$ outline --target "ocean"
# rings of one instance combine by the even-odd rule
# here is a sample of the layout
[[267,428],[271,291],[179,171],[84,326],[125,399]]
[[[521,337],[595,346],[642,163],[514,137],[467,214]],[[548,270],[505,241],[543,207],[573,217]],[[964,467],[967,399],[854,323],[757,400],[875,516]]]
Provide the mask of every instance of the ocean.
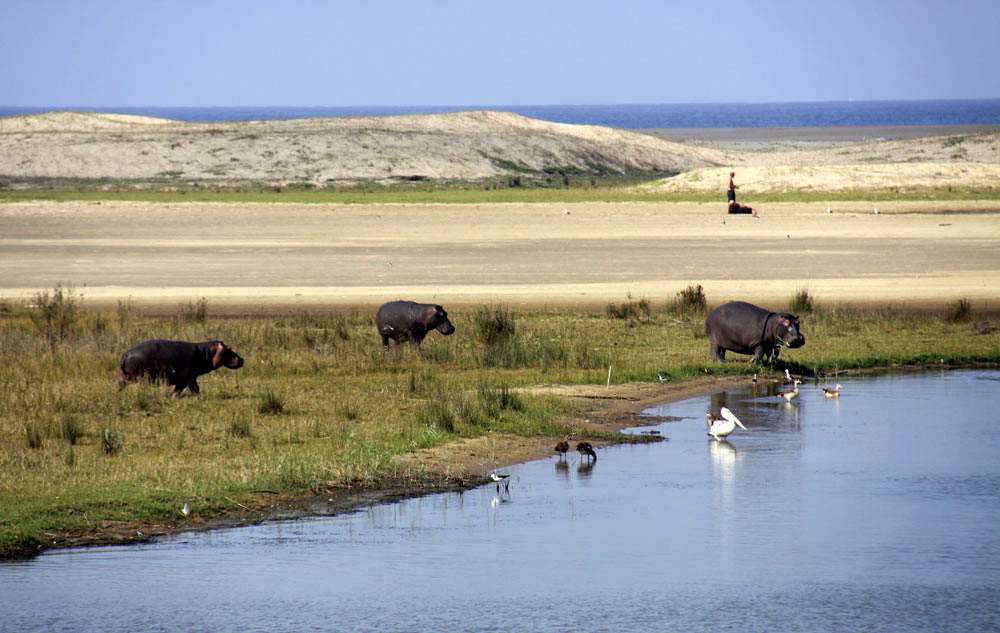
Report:
[[1000,99],[976,99],[971,100],[859,101],[780,103],[642,104],[594,105],[526,105],[411,106],[303,107],[268,106],[236,107],[79,107],[61,106],[39,107],[0,107],[0,115],[27,114],[57,110],[113,112],[152,116],[189,121],[223,121],[371,115],[375,116],[477,110],[497,110],[514,112],[534,118],[563,123],[599,125],[630,129],[661,128],[750,128],[927,125],[1000,125]]

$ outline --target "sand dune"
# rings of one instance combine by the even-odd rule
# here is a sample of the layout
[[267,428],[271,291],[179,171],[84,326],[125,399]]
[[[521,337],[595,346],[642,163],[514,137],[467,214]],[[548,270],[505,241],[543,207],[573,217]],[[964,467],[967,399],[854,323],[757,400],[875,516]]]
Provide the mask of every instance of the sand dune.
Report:
[[120,115],[60,113],[0,118],[0,177],[11,186],[32,186],[55,180],[106,181],[112,184],[225,184],[306,182],[319,186],[358,181],[388,181],[400,179],[475,180],[503,176],[544,176],[545,171],[567,170],[591,173],[678,172],[730,160],[725,152],[680,144],[637,133],[602,127],[551,123],[504,112],[467,112],[389,117],[353,117],[217,123],[190,123]]

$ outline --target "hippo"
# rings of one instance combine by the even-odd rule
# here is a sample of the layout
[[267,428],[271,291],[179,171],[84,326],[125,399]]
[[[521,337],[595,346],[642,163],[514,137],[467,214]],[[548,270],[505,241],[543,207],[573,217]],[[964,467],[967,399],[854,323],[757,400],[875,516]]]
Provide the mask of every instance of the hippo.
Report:
[[711,311],[706,318],[706,333],[710,343],[710,352],[714,360],[723,361],[727,350],[742,354],[753,354],[752,362],[766,362],[777,358],[779,349],[783,344],[793,349],[805,345],[805,338],[799,328],[799,317],[788,313],[775,313],[743,301],[734,301],[722,305]]
[[118,373],[119,390],[124,389],[127,384],[145,377],[152,381],[163,379],[173,387],[172,396],[177,397],[186,387],[193,395],[201,392],[196,378],[222,367],[237,369],[242,368],[244,361],[239,355],[219,340],[198,343],[166,340],[147,340],[129,349],[121,357]]
[[433,304],[421,304],[410,301],[394,301],[383,304],[378,310],[376,316],[376,324],[384,346],[388,348],[390,338],[398,344],[408,340],[419,346],[428,332],[435,329],[446,336],[454,333],[455,329],[442,306]]

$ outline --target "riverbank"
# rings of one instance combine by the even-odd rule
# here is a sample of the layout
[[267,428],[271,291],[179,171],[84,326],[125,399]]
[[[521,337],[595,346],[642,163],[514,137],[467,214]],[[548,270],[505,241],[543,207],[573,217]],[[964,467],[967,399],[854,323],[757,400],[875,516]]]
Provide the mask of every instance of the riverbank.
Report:
[[[618,429],[638,423],[634,415],[648,404],[698,394],[748,379],[754,369],[738,358],[719,365],[708,362],[702,315],[635,302],[616,305],[613,314],[569,309],[507,312],[516,323],[514,338],[499,348],[487,346],[476,333],[499,313],[466,309],[451,311],[458,331],[453,337],[430,336],[419,354],[410,348],[383,352],[368,317],[335,314],[198,320],[197,306],[182,306],[173,318],[149,318],[124,306],[116,313],[89,311],[78,314],[66,338],[51,340],[31,322],[29,309],[9,306],[0,323],[0,435],[7,438],[0,450],[0,547],[7,556],[53,547],[135,541],[176,531],[244,524],[267,519],[346,511],[382,500],[479,485],[494,468],[549,454],[553,443],[567,435],[599,444],[619,440]],[[965,322],[947,323],[942,314],[820,309],[802,320],[808,344],[783,356],[797,373],[914,365],[939,367],[1000,361],[1000,320],[974,311]],[[242,371],[220,371],[201,379],[202,395],[172,400],[156,387],[132,386],[120,393],[113,388],[117,354],[137,341],[155,336],[193,340],[221,338],[247,359]]]

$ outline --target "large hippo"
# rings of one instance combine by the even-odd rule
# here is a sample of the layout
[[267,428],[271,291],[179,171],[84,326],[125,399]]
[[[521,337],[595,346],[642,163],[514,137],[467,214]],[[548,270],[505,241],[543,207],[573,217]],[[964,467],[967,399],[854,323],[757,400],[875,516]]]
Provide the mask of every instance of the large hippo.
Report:
[[393,301],[383,304],[378,310],[376,316],[376,324],[384,346],[388,347],[390,338],[397,343],[410,341],[418,345],[422,342],[428,332],[435,329],[444,335],[452,335],[455,329],[442,306],[433,304],[421,304],[410,301]]
[[726,350],[744,354],[753,354],[753,362],[767,361],[777,357],[779,349],[783,344],[793,349],[804,345],[805,339],[799,328],[799,317],[788,313],[775,313],[743,301],[735,301],[721,305],[710,312],[706,319],[706,333],[710,343],[710,352],[714,360],[724,361]]
[[201,392],[196,378],[222,367],[237,369],[243,366],[243,359],[220,340],[199,343],[165,340],[149,340],[138,344],[124,353],[121,357],[118,373],[118,385],[121,390],[130,382],[145,378],[153,381],[163,379],[174,388],[172,394],[175,398],[187,387],[194,395]]

